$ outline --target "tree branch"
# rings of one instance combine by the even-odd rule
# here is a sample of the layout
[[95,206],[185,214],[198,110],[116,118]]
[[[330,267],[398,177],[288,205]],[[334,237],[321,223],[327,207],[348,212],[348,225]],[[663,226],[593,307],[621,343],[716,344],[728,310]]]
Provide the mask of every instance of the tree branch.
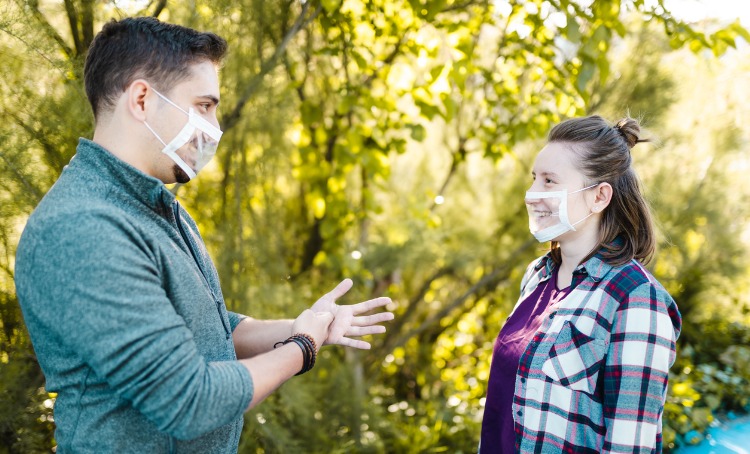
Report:
[[237,124],[241,116],[241,112],[243,108],[249,100],[259,88],[265,76],[277,65],[280,58],[285,52],[292,38],[302,29],[319,15],[322,10],[322,5],[319,5],[313,13],[306,18],[311,2],[305,2],[302,10],[295,22],[279,44],[270,58],[264,62],[259,71],[249,82],[243,91],[234,107],[228,115],[223,119],[222,124],[226,132]]
[[475,0],[468,0],[462,3],[457,3],[447,7],[440,11],[441,15],[443,13],[453,12],[456,11],[460,11],[474,5],[484,4],[485,6],[488,2],[485,0],[481,1]]
[[361,86],[366,87],[370,86],[374,80],[378,70],[391,64],[392,64],[396,57],[400,54],[401,48],[406,39],[406,31],[401,38],[396,44],[389,55],[383,60],[383,64],[381,68],[377,69],[371,74],[362,82]]
[[[477,283],[473,285],[460,296],[431,316],[426,319],[416,328],[404,334],[391,344],[395,348],[403,345],[411,338],[418,335],[433,326],[440,323],[440,321],[454,310],[466,302],[468,298],[487,288],[497,284],[507,276],[503,276],[504,273],[510,273],[512,266],[506,263],[481,278]],[[516,249],[509,257],[515,257],[534,244],[535,240],[528,240]]]
[[[460,163],[465,160],[466,153],[465,146],[466,139],[460,136],[458,150],[455,152],[451,153],[451,166],[439,190],[438,189],[437,195],[441,195],[445,192],[448,185],[457,170]],[[434,211],[437,205],[434,199],[430,207],[430,212]]]
[[16,177],[22,184],[25,189],[32,194],[33,194],[37,201],[42,198],[43,194],[38,188],[31,184],[28,180],[13,164],[8,158],[5,153],[0,153],[0,157],[5,162],[8,167]]
[[74,43],[76,51],[76,55],[81,55],[85,50],[82,51],[82,45],[79,27],[78,24],[78,14],[73,3],[73,0],[64,0],[65,9]]
[[38,8],[38,2],[29,2],[26,3],[30,8],[34,18],[40,25],[47,36],[53,39],[57,43],[68,58],[73,60],[74,55],[73,51],[67,44],[60,34],[56,30],[46,19]]
[[7,114],[12,117],[17,124],[28,133],[30,137],[36,140],[42,147],[48,158],[48,163],[59,172],[63,166],[62,158],[56,147],[44,139],[46,135],[37,131],[26,123],[18,116],[12,112],[8,112]]
[[154,17],[158,17],[166,6],[167,2],[166,0],[159,0],[156,4],[154,10],[151,15]]
[[94,37],[94,14],[93,10],[94,6],[94,0],[82,0],[81,30],[82,37],[81,48],[78,55],[84,55],[87,51]]
[[[424,281],[418,292],[410,299],[405,311],[397,317],[389,326],[388,330],[393,333],[399,333],[404,325],[412,318],[424,297],[435,281],[442,277],[455,272],[451,267],[442,267],[436,271]],[[397,336],[388,336],[380,348],[383,352],[391,352],[397,343]]]

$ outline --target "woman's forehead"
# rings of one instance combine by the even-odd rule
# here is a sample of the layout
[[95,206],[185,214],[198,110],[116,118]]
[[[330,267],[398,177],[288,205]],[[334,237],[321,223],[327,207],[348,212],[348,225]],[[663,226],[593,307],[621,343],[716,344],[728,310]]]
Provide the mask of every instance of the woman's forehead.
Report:
[[555,175],[561,178],[582,178],[583,176],[576,166],[575,163],[578,157],[569,147],[559,143],[550,143],[543,148],[538,154],[535,161],[533,169],[534,174],[539,175]]

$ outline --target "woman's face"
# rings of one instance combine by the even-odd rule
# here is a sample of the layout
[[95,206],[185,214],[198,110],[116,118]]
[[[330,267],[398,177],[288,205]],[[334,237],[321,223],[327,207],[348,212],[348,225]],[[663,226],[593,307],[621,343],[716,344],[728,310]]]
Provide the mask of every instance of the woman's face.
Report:
[[[550,143],[540,151],[536,158],[532,171],[533,182],[528,190],[532,192],[547,192],[567,190],[567,212],[569,223],[576,225],[576,231],[582,231],[589,223],[585,221],[575,224],[593,213],[591,207],[594,201],[595,191],[585,190],[573,193],[587,187],[587,180],[574,164],[578,158],[568,145],[560,143]],[[559,223],[560,198],[542,198],[536,199],[526,198],[525,202],[527,206],[531,223],[536,225],[538,230],[553,226]],[[568,232],[561,235],[556,240],[563,239],[577,232]]]

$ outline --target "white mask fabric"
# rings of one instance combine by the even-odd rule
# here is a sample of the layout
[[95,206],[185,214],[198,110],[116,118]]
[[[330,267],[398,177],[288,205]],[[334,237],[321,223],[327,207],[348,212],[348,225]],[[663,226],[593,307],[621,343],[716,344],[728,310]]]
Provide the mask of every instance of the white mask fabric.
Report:
[[[595,213],[592,212],[574,223],[570,222],[567,209],[568,196],[597,186],[599,182],[572,192],[568,193],[567,189],[560,191],[537,192],[527,191],[525,200],[546,199],[552,199],[548,205],[550,211],[543,213],[539,213],[536,207],[527,203],[526,205],[529,215],[529,229],[533,236],[541,243],[550,241],[569,231],[575,231],[575,226]],[[542,227],[542,219],[548,217],[557,217],[559,221],[555,224],[547,227]]]
[[[172,159],[191,179],[195,178],[198,172],[212,159],[216,152],[218,144],[223,132],[218,128],[200,116],[191,107],[188,112],[154,89],[155,93],[167,102],[188,116],[188,121],[182,129],[168,144],[144,121],[145,125],[164,146],[161,151]],[[189,142],[194,142],[196,154],[192,168],[175,152]]]

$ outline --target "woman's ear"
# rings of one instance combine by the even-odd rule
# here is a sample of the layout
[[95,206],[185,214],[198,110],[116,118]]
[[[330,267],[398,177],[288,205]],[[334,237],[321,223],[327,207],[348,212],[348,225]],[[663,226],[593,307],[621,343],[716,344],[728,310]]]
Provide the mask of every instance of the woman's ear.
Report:
[[602,212],[610,203],[612,198],[613,190],[609,183],[604,182],[599,184],[594,190],[594,202],[592,208],[591,208],[593,212],[598,213]]

